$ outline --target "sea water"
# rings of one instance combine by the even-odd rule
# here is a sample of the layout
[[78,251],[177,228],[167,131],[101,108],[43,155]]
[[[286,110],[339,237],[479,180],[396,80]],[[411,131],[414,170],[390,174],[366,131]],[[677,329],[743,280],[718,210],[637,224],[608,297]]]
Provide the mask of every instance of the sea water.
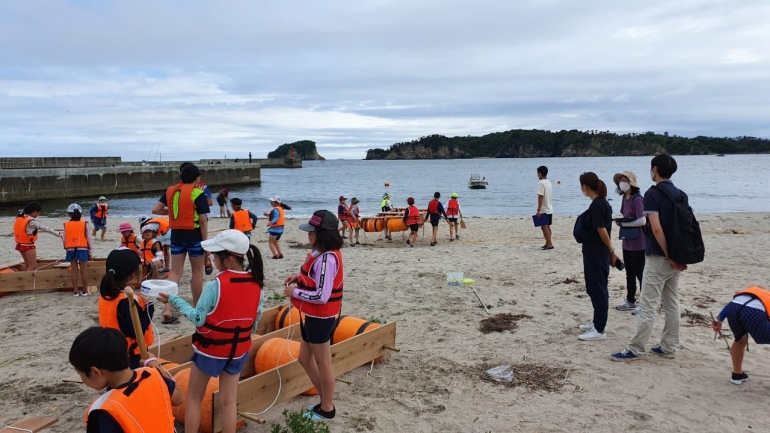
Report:
[[[353,197],[359,198],[362,215],[372,215],[379,211],[383,193],[390,192],[395,207],[405,207],[407,198],[414,197],[417,205],[423,209],[436,191],[440,192],[442,202],[448,200],[451,193],[457,191],[464,216],[534,215],[537,205],[537,185],[536,168],[541,165],[547,166],[552,184],[554,213],[577,215],[588,207],[588,199],[582,196],[578,179],[582,172],[593,171],[608,185],[613,212],[619,213],[620,199],[612,182],[613,174],[628,170],[635,172],[643,192],[653,184],[650,178],[650,157],[582,157],[572,158],[426,160],[378,161],[350,160],[304,161],[302,169],[261,169],[262,186],[211,185],[214,198],[221,187],[230,186],[230,197],[242,198],[245,207],[259,216],[270,209],[268,198],[276,194],[294,209],[286,214],[290,218],[306,218],[319,208],[336,212],[339,195],[345,195],[349,203]],[[697,213],[750,212],[770,212],[770,155],[728,155],[723,157],[711,156],[675,156],[679,167],[672,180],[689,195],[691,205]],[[161,193],[126,196],[113,196],[104,191],[109,200],[111,217],[134,217],[149,214]],[[61,216],[69,203],[74,201],[84,206],[84,212],[91,207],[92,199],[43,201],[45,215]],[[489,184],[488,189],[472,190],[467,187],[471,172],[485,176]],[[16,209],[8,206],[1,211],[5,215],[13,215]],[[212,216],[219,216],[218,204],[214,201]]]

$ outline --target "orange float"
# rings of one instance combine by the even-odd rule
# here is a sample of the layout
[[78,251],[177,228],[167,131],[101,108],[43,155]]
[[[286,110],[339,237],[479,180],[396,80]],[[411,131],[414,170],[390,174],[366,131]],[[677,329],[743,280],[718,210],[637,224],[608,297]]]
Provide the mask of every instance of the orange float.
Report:
[[386,223],[387,227],[390,232],[400,232],[408,230],[408,227],[401,217],[394,218],[388,219]]
[[[341,315],[332,337],[331,343],[334,344],[347,340],[356,336],[380,327],[378,323],[366,321],[366,320],[354,317]],[[377,357],[374,362],[380,362],[383,357]]]
[[[13,273],[17,272],[17,269],[8,267],[6,268],[0,269],[0,274],[4,274]],[[7,292],[2,292],[1,294],[0,292],[0,297],[6,296],[9,293]]]
[[[299,323],[300,317],[300,312],[292,305],[287,305],[280,307],[275,319],[275,329],[282,329],[295,324]],[[304,314],[302,314],[302,318],[304,319]]]
[[[199,430],[205,433],[213,433],[212,428],[213,394],[219,390],[219,378],[211,378],[208,383],[201,406],[201,418]],[[185,419],[186,407],[186,397],[188,393],[190,372],[192,370],[188,368],[177,373],[174,377],[177,387],[185,396],[185,403],[175,408],[173,412],[177,421],[183,424]],[[239,421],[236,427],[238,430],[245,425],[245,421]]]
[[365,232],[380,232],[384,230],[386,225],[386,220],[381,218],[363,218],[359,221],[361,221],[361,226]]
[[[298,359],[300,348],[299,342],[281,338],[271,338],[264,342],[258,350],[255,359],[255,369],[258,374],[270,370]],[[314,387],[302,393],[305,395],[317,395],[318,393]]]

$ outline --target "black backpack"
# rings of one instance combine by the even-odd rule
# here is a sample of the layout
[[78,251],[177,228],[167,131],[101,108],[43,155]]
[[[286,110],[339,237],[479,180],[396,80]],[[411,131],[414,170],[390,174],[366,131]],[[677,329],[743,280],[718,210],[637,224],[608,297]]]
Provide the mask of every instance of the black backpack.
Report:
[[689,204],[688,198],[686,194],[680,190],[680,194],[679,198],[674,198],[669,191],[662,187],[656,185],[653,187],[659,191],[673,204],[674,214],[674,226],[671,231],[665,233],[669,259],[677,263],[686,265],[699,263],[704,260],[705,248],[703,241],[699,224]]

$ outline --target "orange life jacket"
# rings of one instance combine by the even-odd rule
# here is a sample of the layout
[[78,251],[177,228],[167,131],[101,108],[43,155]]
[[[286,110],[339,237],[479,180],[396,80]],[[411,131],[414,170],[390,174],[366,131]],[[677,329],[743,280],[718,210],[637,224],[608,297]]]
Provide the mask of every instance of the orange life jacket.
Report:
[[168,209],[169,221],[169,227],[172,229],[193,230],[199,227],[198,222],[199,216],[196,210],[193,195],[193,191],[196,187],[192,184],[186,184],[180,183],[168,188],[166,192],[166,200]]
[[352,223],[356,223],[360,213],[359,207],[356,205],[351,205],[349,209],[348,210],[347,218],[348,222]]
[[257,317],[262,288],[252,278],[251,273],[226,270],[216,277],[219,284],[219,297],[214,309],[207,315],[205,323],[201,326],[197,327],[192,339],[195,351],[214,358],[231,360],[239,358],[248,352],[251,347],[251,332]]
[[96,203],[97,210],[94,215],[98,219],[103,219],[107,218],[108,212],[108,204],[103,204]]
[[156,258],[155,251],[152,250],[154,246],[157,241],[154,239],[147,240],[143,239],[141,242],[140,255],[142,262],[146,265],[148,265]]
[[449,218],[456,217],[459,215],[459,203],[457,199],[452,198],[448,201],[448,205],[446,211],[446,213]]
[[[128,299],[124,293],[120,291],[117,297],[113,300],[108,300],[100,296],[98,301],[99,321],[99,326],[120,330],[118,322],[118,305],[121,300]],[[129,355],[140,355],[140,351],[137,339],[135,338],[126,337],[128,347]],[[147,314],[146,310],[147,306],[143,298],[138,295],[134,298],[138,305],[138,312],[140,317]],[[154,341],[153,326],[152,321],[144,334],[145,343],[148,346],[152,345]]]
[[175,431],[171,400],[168,388],[159,371],[153,368],[140,368],[135,370],[136,376],[125,388],[112,389],[104,393],[91,404],[85,414],[85,424],[88,425],[88,417],[92,411],[101,410],[107,412],[120,426],[125,433],[171,433]]
[[756,286],[752,286],[743,290],[736,292],[735,296],[744,295],[749,295],[757,299],[762,303],[765,308],[766,313],[770,320],[770,292],[766,289]]
[[315,281],[310,275],[314,263],[323,257],[327,254],[332,254],[336,257],[338,265],[338,271],[334,278],[331,295],[327,302],[323,304],[317,304],[306,302],[293,297],[291,299],[292,304],[300,311],[310,316],[322,318],[336,316],[340,314],[343,295],[343,287],[344,277],[342,253],[338,250],[333,250],[314,257],[313,253],[308,254],[298,277],[297,286],[300,290],[315,291],[317,287]]
[[64,222],[64,249],[88,249],[88,241],[85,233],[86,227],[86,220],[80,220],[78,221],[70,221]]
[[277,227],[281,226],[281,227],[285,225],[285,221],[284,210],[280,205],[274,208],[274,209],[278,211],[278,219],[276,223],[272,225],[268,219],[268,223],[267,223],[269,227]]
[[37,231],[35,229],[32,235],[26,234],[26,228],[32,219],[29,215],[24,215],[24,216],[16,218],[14,222],[14,238],[16,243],[21,244],[34,244],[38,238]]
[[439,200],[434,198],[429,202],[427,210],[429,214],[435,214],[439,213]]
[[408,215],[406,221],[406,225],[420,224],[420,214],[419,209],[415,206],[413,205],[408,207]]
[[232,214],[234,222],[234,229],[243,232],[251,232],[254,228],[251,221],[248,210],[244,209],[236,210]]
[[159,228],[156,232],[158,236],[164,236],[168,232],[169,228],[169,219],[161,217],[156,217],[147,221],[142,227],[147,224],[158,224]]
[[341,203],[338,206],[338,220],[343,221],[347,220],[348,215],[349,213],[349,207]]
[[126,248],[130,249],[137,253],[139,253],[139,249],[137,245],[136,244],[136,235],[132,233],[132,235],[131,233],[127,239],[124,235],[121,238],[121,245]]

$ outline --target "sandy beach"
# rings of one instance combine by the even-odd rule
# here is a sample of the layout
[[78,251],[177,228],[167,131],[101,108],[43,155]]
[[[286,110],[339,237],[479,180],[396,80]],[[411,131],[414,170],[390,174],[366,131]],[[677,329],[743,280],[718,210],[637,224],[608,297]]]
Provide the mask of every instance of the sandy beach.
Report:
[[[770,390],[769,348],[751,344],[744,366],[752,379],[740,387],[730,384],[731,361],[723,340],[713,341],[713,332],[693,317],[718,313],[734,292],[749,285],[767,285],[770,277],[766,251],[770,250],[770,214],[699,215],[707,248],[706,261],[683,273],[679,288],[682,316],[681,346],[675,360],[654,358],[629,364],[610,362],[608,355],[623,348],[635,331],[636,316],[613,309],[624,299],[625,273],[612,270],[610,277],[610,306],[607,342],[580,342],[578,325],[591,318],[591,305],[584,289],[580,248],[570,236],[575,217],[554,217],[555,251],[541,251],[542,237],[528,216],[501,218],[469,218],[459,241],[448,243],[448,228],[442,224],[438,245],[430,248],[428,229],[416,248],[407,248],[397,232],[392,243],[381,239],[380,233],[361,234],[361,246],[343,249],[346,269],[344,314],[398,324],[398,353],[390,354],[367,375],[369,368],[359,368],[342,376],[350,385],[337,382],[336,403],[338,416],[330,425],[333,432],[429,432],[696,431],[701,432],[770,431],[770,415],[763,407]],[[70,292],[40,291],[0,296],[0,427],[31,415],[55,415],[60,422],[46,432],[82,432],[84,410],[99,393],[82,385],[61,382],[75,372],[66,359],[74,336],[98,321],[97,297],[75,298]],[[300,220],[290,220],[282,242],[285,260],[270,260],[262,220],[253,240],[264,254],[268,295],[281,290],[283,277],[298,270],[307,253],[306,234],[297,229]],[[468,287],[446,287],[445,273],[460,272],[477,281],[475,287],[492,314],[507,313],[522,315],[515,330],[482,334],[479,321],[489,317]],[[268,427],[249,423],[244,432],[269,432],[269,423],[281,420],[282,409],[300,410],[316,398],[300,396],[265,413]],[[14,248],[11,217],[0,219],[0,263],[16,262],[21,258]],[[481,379],[484,366],[513,364],[517,386],[507,386]],[[59,239],[42,233],[38,245],[38,257],[59,259],[65,256]],[[117,224],[129,220],[109,219],[108,242],[96,242],[96,256],[104,257],[118,244]],[[160,333],[190,331],[194,328],[184,318],[179,325],[163,325],[155,318]],[[63,221],[41,217],[41,223],[58,229]],[[227,220],[214,218],[211,230],[224,229]],[[184,278],[179,291],[190,300],[189,283]],[[663,322],[658,319],[651,343],[657,341]],[[537,378],[525,383],[527,373]],[[266,307],[281,303],[267,300]]]

